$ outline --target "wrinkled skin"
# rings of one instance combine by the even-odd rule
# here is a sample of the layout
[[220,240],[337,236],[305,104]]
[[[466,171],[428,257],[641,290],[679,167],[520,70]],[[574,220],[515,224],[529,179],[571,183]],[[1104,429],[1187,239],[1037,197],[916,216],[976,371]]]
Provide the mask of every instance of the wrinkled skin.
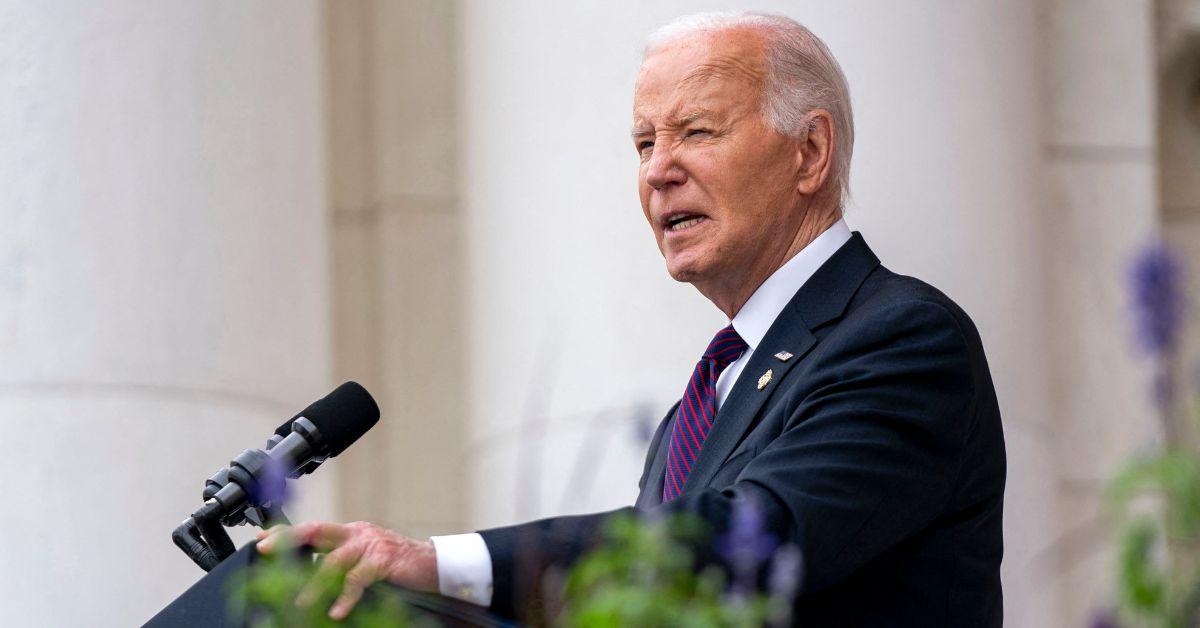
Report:
[[[376,582],[383,580],[417,591],[437,592],[436,556],[431,542],[412,539],[376,525],[365,522],[345,524],[317,522],[307,522],[293,527],[275,526],[259,533],[258,551],[267,555],[276,550],[284,534],[294,546],[310,545],[326,554],[321,569],[346,573],[344,588],[329,611],[329,616],[334,619],[343,619],[359,601],[365,589]],[[316,595],[314,591],[305,591],[298,602],[305,603]]]
[[[807,131],[794,138],[776,131],[763,117],[761,92],[765,75],[761,37],[753,30],[737,29],[682,39],[649,55],[643,63],[635,91],[633,140],[641,160],[638,187],[642,207],[673,279],[691,283],[731,319],[764,280],[840,217],[838,200],[829,182],[834,138],[831,114],[818,108],[807,115]],[[670,229],[671,221],[691,217],[700,219],[685,229]]]

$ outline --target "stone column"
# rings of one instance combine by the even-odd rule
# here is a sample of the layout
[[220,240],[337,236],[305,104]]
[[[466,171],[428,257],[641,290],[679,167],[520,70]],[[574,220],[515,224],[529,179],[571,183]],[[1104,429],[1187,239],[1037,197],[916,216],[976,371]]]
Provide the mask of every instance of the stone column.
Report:
[[1040,129],[1045,160],[1045,275],[1048,281],[1049,330],[1044,356],[1049,361],[1054,420],[1059,500],[1054,537],[1041,554],[1058,565],[1046,591],[1062,601],[1059,625],[1078,625],[1091,615],[1114,605],[1112,583],[1115,567],[1110,532],[1102,525],[1102,489],[1124,458],[1152,442],[1155,425],[1149,401],[1149,364],[1138,359],[1131,320],[1129,268],[1139,248],[1150,241],[1158,227],[1157,213],[1153,23],[1153,3],[1148,0],[1055,0],[1043,4],[1041,36],[1047,112]]
[[326,3],[329,66],[335,353],[335,371],[345,378],[360,378],[378,398],[384,415],[371,437],[346,455],[347,472],[339,487],[340,505],[347,519],[366,519],[415,536],[462,531],[465,505],[462,427],[467,390],[471,388],[466,363],[484,356],[464,350],[462,272],[464,255],[458,206],[455,3],[447,0],[393,1],[352,0]]
[[[203,574],[170,541],[171,530],[198,506],[203,480],[244,448],[261,444],[279,422],[331,388],[319,7],[313,2],[255,2],[154,3],[119,1],[102,3],[0,2],[0,256],[0,471],[5,496],[0,512],[0,604],[6,625],[124,626],[141,624]],[[329,485],[337,461],[297,486],[306,501],[293,513],[299,517],[332,517]]]
[[1159,0],[1157,13],[1158,105],[1157,112],[1160,172],[1161,216],[1164,234],[1169,243],[1186,258],[1190,300],[1185,345],[1182,351],[1185,381],[1181,382],[1192,394],[1200,394],[1200,262],[1200,0]]

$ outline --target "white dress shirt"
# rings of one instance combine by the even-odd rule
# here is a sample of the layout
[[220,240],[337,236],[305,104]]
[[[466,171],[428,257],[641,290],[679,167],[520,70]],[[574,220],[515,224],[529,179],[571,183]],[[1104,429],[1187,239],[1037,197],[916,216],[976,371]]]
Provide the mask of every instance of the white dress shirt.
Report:
[[[731,324],[749,347],[740,358],[729,365],[719,377],[716,386],[718,408],[724,402],[754,351],[776,319],[800,288],[852,235],[844,220],[839,220],[772,274],[754,293],[733,318]],[[440,594],[486,607],[492,603],[492,562],[486,544],[479,533],[430,537],[435,547]]]

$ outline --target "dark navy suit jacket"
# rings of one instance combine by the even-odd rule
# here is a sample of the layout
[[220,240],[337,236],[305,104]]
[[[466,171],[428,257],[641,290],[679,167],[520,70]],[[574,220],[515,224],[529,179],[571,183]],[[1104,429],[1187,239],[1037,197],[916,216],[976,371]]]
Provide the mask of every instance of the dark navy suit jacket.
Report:
[[[555,518],[481,532],[493,559],[493,611],[536,620],[542,601],[540,581],[549,567],[566,568],[595,542],[600,525],[611,514],[651,509],[698,514],[719,533],[728,528],[733,498],[747,495],[762,506],[769,531],[801,548],[804,564],[802,588],[795,605],[795,621],[806,626],[999,626],[1002,622],[1002,508],[1006,466],[1000,413],[980,339],[970,318],[946,296],[924,282],[886,270],[857,233],[802,286],[759,344],[721,408],[680,497],[665,505],[660,500],[674,407],[659,427],[650,446],[635,508],[591,515]],[[701,561],[721,562],[710,547],[695,547]],[[757,380],[770,368],[774,377],[760,390]],[[794,354],[786,362],[774,357],[781,350]]]

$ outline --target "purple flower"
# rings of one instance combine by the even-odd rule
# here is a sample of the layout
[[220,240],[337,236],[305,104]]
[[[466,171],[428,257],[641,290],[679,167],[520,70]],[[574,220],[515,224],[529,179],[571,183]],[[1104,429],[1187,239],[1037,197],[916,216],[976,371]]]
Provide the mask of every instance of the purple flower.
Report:
[[637,444],[644,446],[650,442],[654,435],[658,425],[658,420],[651,405],[647,402],[639,402],[634,407],[632,420],[634,435]]
[[1145,249],[1134,262],[1131,273],[1133,293],[1133,302],[1137,335],[1140,345],[1151,354],[1160,355],[1169,353],[1176,348],[1182,327],[1186,302],[1183,286],[1183,267],[1179,260],[1167,246],[1159,243]]
[[770,572],[768,578],[768,592],[775,604],[768,622],[769,626],[793,626],[791,617],[793,601],[801,586],[803,575],[803,566],[802,553],[797,546],[789,544],[779,548],[772,559]]
[[1172,370],[1164,368],[1159,370],[1155,375],[1152,381],[1152,398],[1157,406],[1167,412],[1173,407],[1176,390],[1176,383],[1172,376]]
[[803,572],[803,564],[801,551],[797,546],[789,544],[778,549],[772,560],[771,569],[768,579],[768,591],[772,597],[785,601],[790,602],[798,591],[802,582]]
[[1113,612],[1105,610],[1094,614],[1091,619],[1089,624],[1089,628],[1118,628],[1119,624],[1117,623]]
[[269,456],[265,456],[264,466],[259,473],[257,489],[251,496],[253,501],[264,506],[280,508],[287,504],[291,498],[290,485],[287,481],[288,477],[288,469],[280,462]]
[[726,560],[733,572],[732,590],[735,596],[743,596],[748,595],[755,590],[759,568],[768,560],[778,545],[778,540],[765,529],[763,513],[757,501],[750,496],[738,496],[733,502],[733,509],[730,528],[728,533],[719,538],[717,544],[717,552]]

